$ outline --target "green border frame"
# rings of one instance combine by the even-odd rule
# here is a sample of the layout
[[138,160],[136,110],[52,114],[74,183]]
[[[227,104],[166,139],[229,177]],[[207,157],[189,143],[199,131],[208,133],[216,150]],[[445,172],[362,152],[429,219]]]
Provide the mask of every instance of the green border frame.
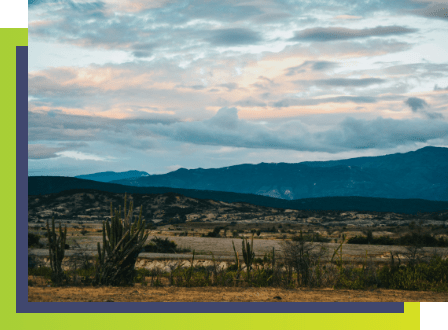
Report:
[[[104,328],[111,329],[138,325],[166,329],[170,328],[195,329],[214,329],[245,328],[250,327],[272,329],[278,328],[287,329],[291,328],[320,329],[357,329],[361,328],[367,330],[381,328],[385,330],[401,328],[412,330],[420,329],[420,302],[404,303],[404,314],[320,314],[177,314],[66,314],[23,314],[16,313],[16,275],[15,271],[16,253],[5,253],[2,268],[7,272],[1,272],[2,312],[2,322],[7,328],[28,329],[58,329],[62,326],[66,329],[78,329],[84,326],[100,329]],[[2,103],[2,119],[0,123],[0,135],[2,143],[2,158],[8,160],[0,163],[3,174],[1,194],[2,205],[5,215],[3,223],[4,233],[0,245],[2,251],[10,251],[12,246],[16,247],[16,229],[15,225],[16,213],[16,146],[15,142],[16,130],[16,119],[15,115],[16,101],[15,71],[16,67],[16,46],[28,46],[28,29],[0,29],[0,38],[2,45],[0,59],[0,92]]]

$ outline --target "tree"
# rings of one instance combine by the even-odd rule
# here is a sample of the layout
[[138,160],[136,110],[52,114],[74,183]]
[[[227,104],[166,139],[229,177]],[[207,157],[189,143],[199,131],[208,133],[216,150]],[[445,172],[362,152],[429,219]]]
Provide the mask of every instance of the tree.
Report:
[[286,265],[294,269],[297,274],[298,285],[309,285],[310,281],[310,269],[324,253],[325,249],[321,246],[316,250],[312,242],[307,242],[305,237],[303,235],[302,231],[300,231],[300,235],[293,241],[283,241],[283,255]]

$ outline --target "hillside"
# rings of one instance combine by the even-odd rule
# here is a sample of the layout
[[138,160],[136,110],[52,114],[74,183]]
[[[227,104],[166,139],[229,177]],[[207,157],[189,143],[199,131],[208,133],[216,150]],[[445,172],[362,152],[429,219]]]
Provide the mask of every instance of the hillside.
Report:
[[438,201],[448,201],[448,148],[426,147],[413,152],[375,157],[364,157],[337,161],[315,162],[306,162],[294,164],[280,163],[263,163],[255,165],[245,164],[213,169],[181,169],[162,175],[153,175],[137,178],[118,180],[111,182],[130,186],[145,187],[164,187],[231,192],[260,195],[290,200],[308,198],[339,196],[351,196],[402,199],[424,199]]
[[390,212],[413,214],[419,212],[435,212],[444,210],[448,210],[448,202],[421,200],[392,199],[376,198],[354,197],[335,197],[313,198],[289,201],[287,200],[268,197],[251,194],[242,194],[227,192],[182,189],[159,187],[135,187],[109,183],[105,183],[68,177],[51,177],[41,176],[41,177],[28,177],[28,193],[30,196],[35,195],[43,195],[52,194],[75,189],[92,189],[107,192],[124,194],[125,192],[135,194],[161,194],[170,192],[174,192],[185,196],[200,199],[207,199],[232,203],[239,202],[268,207],[301,210],[325,210]]
[[75,178],[90,180],[101,182],[108,182],[116,180],[120,180],[133,178],[144,177],[150,175],[146,172],[131,170],[132,171],[122,172],[117,172],[109,171],[90,174],[82,175],[75,176]]

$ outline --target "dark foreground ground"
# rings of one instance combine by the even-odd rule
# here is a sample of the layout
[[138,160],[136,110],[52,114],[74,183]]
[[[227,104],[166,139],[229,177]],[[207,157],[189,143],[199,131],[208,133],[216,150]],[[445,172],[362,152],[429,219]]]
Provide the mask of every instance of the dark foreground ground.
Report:
[[[162,287],[156,288],[137,284],[133,287],[49,287],[43,284],[36,283],[28,288],[30,302],[153,302],[273,302],[277,301],[288,302],[411,302],[415,301],[424,302],[448,302],[448,292],[412,291],[390,290],[381,289],[369,290],[321,289],[304,289],[260,288],[228,287],[207,287],[195,288],[173,287]],[[34,282],[40,282],[35,277]]]

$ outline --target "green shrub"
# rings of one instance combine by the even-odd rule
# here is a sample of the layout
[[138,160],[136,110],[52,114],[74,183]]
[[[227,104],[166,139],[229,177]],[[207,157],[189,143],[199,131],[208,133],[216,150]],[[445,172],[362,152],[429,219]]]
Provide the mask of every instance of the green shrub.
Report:
[[41,244],[39,242],[40,236],[36,234],[28,232],[28,247],[41,247]]
[[222,229],[226,229],[224,227],[218,226],[219,227],[215,227],[212,232],[206,233],[208,234],[204,236],[206,237],[220,237],[220,234],[219,234]]
[[391,289],[412,290],[427,290],[448,291],[448,259],[444,260],[438,256],[433,256],[428,263],[423,262],[412,265],[387,265],[379,270],[379,279],[383,287]]
[[387,236],[383,236],[375,238],[367,236],[356,236],[348,239],[347,244],[362,244],[385,245],[415,246],[428,247],[448,247],[448,240],[445,240],[443,237],[437,238],[432,235],[428,233],[424,233],[414,232],[415,233],[405,235],[399,238],[393,239]]
[[264,287],[273,286],[274,284],[274,270],[272,269],[260,269],[253,271],[251,275],[251,285],[258,287]]
[[51,279],[52,273],[52,269],[49,267],[36,267],[38,268],[34,268],[28,269],[28,275],[35,276],[42,276],[47,279]]
[[174,253],[178,252],[177,249],[177,244],[173,241],[168,240],[168,238],[162,239],[163,238],[153,237],[155,238],[151,239],[151,243],[144,246],[143,247],[143,251],[145,252],[162,253]]

